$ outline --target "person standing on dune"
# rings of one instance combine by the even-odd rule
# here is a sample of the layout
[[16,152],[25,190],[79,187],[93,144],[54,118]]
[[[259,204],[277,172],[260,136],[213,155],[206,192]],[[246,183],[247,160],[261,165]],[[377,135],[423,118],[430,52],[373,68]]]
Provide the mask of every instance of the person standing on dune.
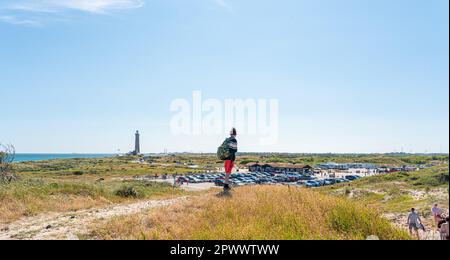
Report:
[[232,172],[236,158],[236,154],[238,150],[238,146],[236,136],[237,136],[237,132],[235,128],[232,128],[231,132],[230,130],[230,137],[225,140],[218,150],[218,158],[224,161],[225,175],[226,173],[224,184],[224,191],[229,191],[230,189],[230,176]]

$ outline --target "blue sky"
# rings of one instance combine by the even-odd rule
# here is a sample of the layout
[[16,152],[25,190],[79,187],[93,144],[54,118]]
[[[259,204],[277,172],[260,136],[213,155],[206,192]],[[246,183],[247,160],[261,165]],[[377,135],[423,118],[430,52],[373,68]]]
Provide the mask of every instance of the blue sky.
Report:
[[111,153],[132,150],[135,129],[142,131],[143,152],[177,151],[212,152],[219,145],[223,136],[173,136],[168,126],[172,115],[168,107],[172,100],[178,98],[190,99],[194,90],[201,90],[206,98],[275,98],[280,100],[280,139],[275,145],[261,146],[250,137],[240,136],[240,151],[305,152],[389,152],[394,151],[435,152],[449,151],[449,2],[445,0],[339,0],[239,0],[47,0],[0,0],[0,94],[3,111],[0,123],[0,142],[13,143],[19,152],[86,153]]

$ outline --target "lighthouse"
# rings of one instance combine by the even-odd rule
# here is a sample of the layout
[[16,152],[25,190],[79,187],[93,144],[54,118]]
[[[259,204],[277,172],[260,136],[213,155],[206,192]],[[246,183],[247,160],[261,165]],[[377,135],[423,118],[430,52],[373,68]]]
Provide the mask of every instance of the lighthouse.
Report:
[[140,150],[140,136],[139,131],[136,131],[135,138],[135,148],[134,153],[135,155],[139,155],[141,153]]

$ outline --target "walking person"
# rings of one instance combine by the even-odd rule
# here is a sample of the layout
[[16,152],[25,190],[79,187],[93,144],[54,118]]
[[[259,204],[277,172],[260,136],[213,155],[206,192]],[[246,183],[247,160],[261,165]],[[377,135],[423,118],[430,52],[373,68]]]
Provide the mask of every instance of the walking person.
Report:
[[433,208],[431,209],[432,215],[433,215],[435,224],[437,228],[439,223],[442,219],[442,215],[443,211],[438,206],[438,204],[435,204]]
[[407,224],[408,224],[410,235],[413,236],[413,229],[414,229],[417,239],[420,240],[419,232],[418,231],[420,227],[424,227],[422,226],[422,222],[420,218],[418,213],[415,210],[415,208],[412,208],[410,213],[408,216]]
[[449,240],[449,234],[450,236],[449,229],[449,217],[444,218],[446,219],[441,220],[438,224],[438,230],[440,234],[441,240]]
[[230,130],[230,137],[225,140],[218,150],[218,158],[224,161],[225,175],[224,187],[224,191],[229,191],[230,189],[230,176],[232,172],[236,158],[236,154],[238,150],[238,145],[236,137],[237,136],[237,132],[235,128],[232,128],[231,132]]

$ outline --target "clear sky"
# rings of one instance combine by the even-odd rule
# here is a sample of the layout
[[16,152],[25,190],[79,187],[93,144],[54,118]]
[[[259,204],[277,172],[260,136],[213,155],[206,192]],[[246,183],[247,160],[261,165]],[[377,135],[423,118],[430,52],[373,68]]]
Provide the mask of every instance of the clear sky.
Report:
[[278,143],[263,147],[249,137],[239,136],[240,151],[295,152],[389,152],[393,151],[434,152],[449,152],[449,0],[443,0],[138,0],[0,0],[0,142],[15,144],[18,152],[83,153],[111,153],[132,150],[135,129],[142,132],[142,151],[147,152],[175,151],[214,152],[225,135],[207,136],[173,136],[169,129],[171,101],[177,98],[191,99],[193,90],[200,90],[206,98],[275,98],[280,102]]

